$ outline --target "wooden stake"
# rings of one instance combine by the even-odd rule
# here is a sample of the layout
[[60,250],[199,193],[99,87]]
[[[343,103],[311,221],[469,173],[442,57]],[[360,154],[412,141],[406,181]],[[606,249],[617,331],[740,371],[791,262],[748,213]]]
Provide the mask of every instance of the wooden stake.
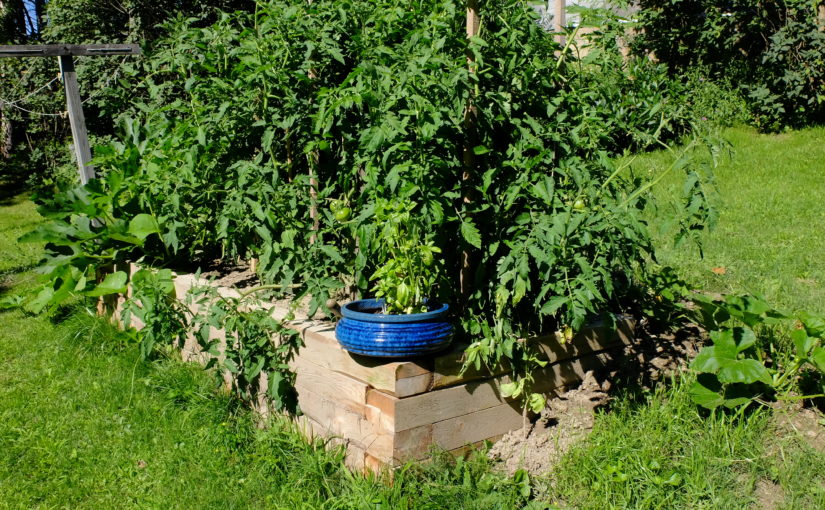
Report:
[[820,31],[825,31],[825,1],[818,6],[817,17]]
[[[464,204],[472,203],[471,188],[472,173],[475,166],[475,159],[473,149],[474,142],[472,132],[474,128],[477,112],[471,98],[466,106],[464,116],[465,140],[463,150],[462,195]],[[461,256],[460,287],[462,296],[465,300],[470,294],[473,269],[471,264],[469,250],[464,249]],[[478,35],[480,22],[478,0],[467,0],[466,29],[467,38]],[[474,72],[474,56],[469,52],[467,58],[470,72]]]
[[[309,194],[310,198],[310,217],[312,221],[312,227],[313,233],[310,238],[310,244],[314,244],[317,239],[317,232],[320,226],[317,195],[319,184],[317,173],[319,167],[320,157],[320,153],[316,148],[308,157]],[[314,68],[310,68],[308,72],[308,77],[311,81],[317,79],[317,74]]]
[[68,114],[73,138],[75,152],[81,184],[85,185],[89,180],[95,178],[95,173],[91,163],[91,153],[79,91],[72,55],[62,55],[58,57],[66,96]]
[[557,42],[564,47],[565,44],[565,37],[562,33],[566,23],[566,0],[555,0],[555,5],[553,23],[553,29],[557,34]]

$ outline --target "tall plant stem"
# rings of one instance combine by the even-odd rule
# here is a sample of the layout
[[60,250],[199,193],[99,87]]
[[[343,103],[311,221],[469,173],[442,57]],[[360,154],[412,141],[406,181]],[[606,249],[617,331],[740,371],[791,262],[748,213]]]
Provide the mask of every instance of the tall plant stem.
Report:
[[[475,157],[473,149],[474,143],[474,132],[477,113],[477,109],[473,103],[472,91],[464,111],[464,127],[465,137],[463,151],[463,169],[461,178],[462,200],[464,204],[470,204],[472,200],[472,182],[475,166]],[[463,307],[471,291],[471,282],[473,270],[469,248],[465,247],[461,254],[460,287]],[[478,34],[480,22],[478,0],[467,0],[466,27],[466,34],[468,39]],[[471,74],[475,72],[475,60],[472,52],[467,52],[468,67]]]

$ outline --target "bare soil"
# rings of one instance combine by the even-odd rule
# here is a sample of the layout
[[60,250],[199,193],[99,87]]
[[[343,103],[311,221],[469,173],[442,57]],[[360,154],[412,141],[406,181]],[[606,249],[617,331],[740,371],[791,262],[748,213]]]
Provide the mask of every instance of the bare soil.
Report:
[[812,448],[820,452],[825,452],[825,417],[814,409],[795,406],[791,408],[779,406],[775,406],[779,408],[773,416],[776,425],[780,431],[792,435],[796,435]]
[[527,430],[516,430],[505,435],[488,451],[488,456],[499,463],[499,467],[510,475],[519,469],[524,469],[535,475],[547,475],[573,445],[587,437],[594,426],[595,410],[610,403],[610,389],[631,385],[650,388],[657,382],[687,369],[690,360],[696,356],[703,342],[703,334],[696,326],[689,326],[674,332],[659,333],[653,332],[648,324],[643,321],[636,328],[636,342],[617,355],[612,370],[605,373],[588,372],[580,385],[557,393],[556,398],[550,398],[546,408]]
[[246,262],[234,263],[218,260],[216,260],[202,271],[201,276],[208,279],[213,277],[219,286],[241,289],[249,288],[260,285],[261,283],[257,275]]
[[776,510],[783,508],[783,504],[785,497],[783,488],[778,484],[770,480],[762,478],[757,483],[754,492],[754,496],[756,500],[755,509],[762,510]]
[[526,435],[524,430],[519,430],[508,433],[494,445],[488,454],[492,460],[501,461],[501,466],[510,476],[520,468],[535,474],[546,474],[576,442],[587,436],[594,426],[594,410],[608,401],[606,382],[600,385],[592,371],[586,373],[584,380],[579,387],[559,394],[557,398],[548,399],[548,405]]

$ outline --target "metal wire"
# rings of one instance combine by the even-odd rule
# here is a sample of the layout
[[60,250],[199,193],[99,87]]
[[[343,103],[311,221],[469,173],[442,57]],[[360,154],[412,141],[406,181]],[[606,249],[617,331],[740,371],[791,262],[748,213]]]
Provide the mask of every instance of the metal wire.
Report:
[[33,91],[29,93],[25,96],[19,99],[13,101],[9,101],[2,98],[0,98],[0,103],[7,105],[13,106],[24,101],[30,97],[36,94],[42,90],[48,87],[53,83],[58,80],[59,80],[59,76],[54,78],[50,81],[44,85]]

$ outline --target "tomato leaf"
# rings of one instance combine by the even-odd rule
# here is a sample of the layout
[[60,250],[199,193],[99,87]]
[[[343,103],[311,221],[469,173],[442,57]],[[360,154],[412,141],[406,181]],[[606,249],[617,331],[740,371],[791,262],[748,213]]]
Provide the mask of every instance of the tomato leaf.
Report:
[[142,240],[152,234],[157,234],[161,232],[157,220],[152,215],[143,213],[137,215],[129,222],[128,233]]
[[480,233],[477,227],[468,219],[464,219],[461,224],[461,232],[462,236],[467,243],[476,248],[481,248],[481,244],[482,242]]

